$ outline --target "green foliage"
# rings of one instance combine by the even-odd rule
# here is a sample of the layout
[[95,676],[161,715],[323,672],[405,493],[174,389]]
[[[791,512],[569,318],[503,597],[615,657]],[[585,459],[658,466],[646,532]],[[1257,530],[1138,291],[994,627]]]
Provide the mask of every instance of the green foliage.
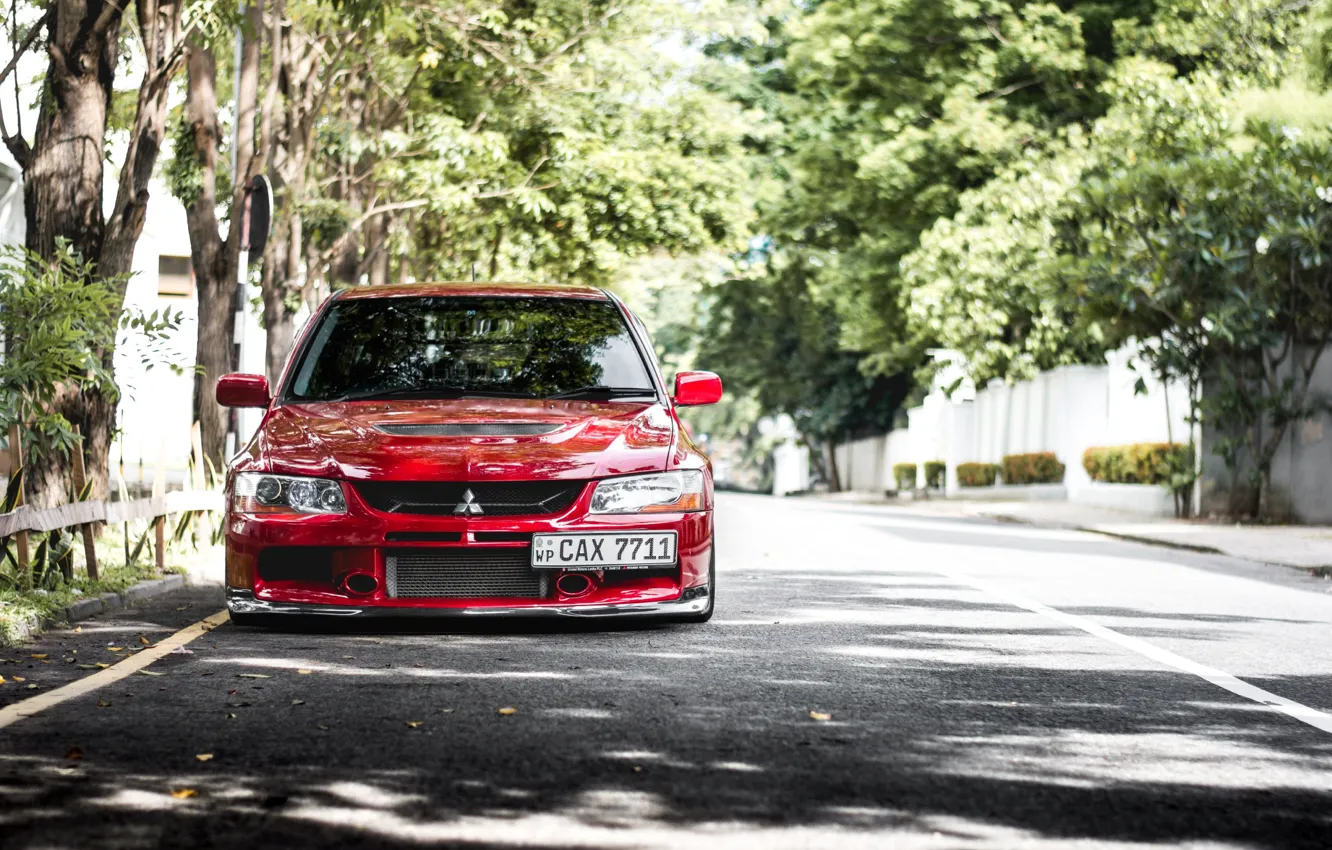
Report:
[[12,245],[0,249],[0,329],[5,341],[5,356],[0,361],[0,431],[16,423],[23,427],[25,450],[32,452],[69,451],[76,441],[72,426],[53,404],[60,393],[95,388],[114,396],[116,389],[104,353],[114,342],[118,293],[124,281],[96,279],[93,268],[76,256],[66,243],[59,243],[50,262]]
[[946,462],[939,460],[926,461],[923,465],[925,484],[927,488],[941,489],[945,488],[947,467]]
[[188,208],[197,202],[203,191],[204,172],[196,152],[194,127],[186,118],[183,110],[179,110],[177,115],[168,128],[170,139],[170,156],[163,159],[163,177],[169,192]]
[[1000,465],[991,463],[967,462],[958,465],[956,470],[958,481],[960,487],[988,487],[995,485],[1000,469]]
[[[1247,463],[1257,479],[1251,513],[1259,513],[1273,456],[1291,424],[1307,417],[1320,402],[1309,393],[1310,380],[1332,333],[1332,192],[1326,186],[1332,155],[1326,144],[1291,129],[1265,124],[1249,124],[1247,145],[1239,151],[1207,146],[1172,159],[1147,161],[1087,185],[1067,239],[1068,253],[1082,256],[1074,268],[1085,284],[1088,306],[1122,333],[1150,341],[1145,356],[1155,374],[1186,379],[1195,402],[1194,418],[1204,416],[1223,434],[1216,448],[1233,469]],[[1203,398],[1196,393],[1205,376],[1209,389]]]
[[892,468],[893,478],[899,491],[912,491],[916,489],[917,475],[917,465],[913,463],[896,463]]
[[714,366],[739,394],[753,393],[765,413],[785,412],[792,416],[800,433],[813,443],[887,430],[908,386],[902,378],[862,373],[855,353],[842,350],[837,341],[839,323],[833,306],[816,299],[810,289],[813,267],[803,263],[786,264],[776,258],[755,265],[755,274],[726,281],[711,292],[710,318],[700,344],[699,361]]
[[1005,455],[1001,464],[1003,483],[1011,485],[1024,484],[1047,484],[1062,483],[1066,467],[1052,452],[1037,452]]
[[1137,443],[1117,446],[1088,448],[1083,454],[1082,465],[1093,480],[1112,483],[1171,485],[1176,475],[1192,466],[1192,453],[1188,445],[1176,443]]

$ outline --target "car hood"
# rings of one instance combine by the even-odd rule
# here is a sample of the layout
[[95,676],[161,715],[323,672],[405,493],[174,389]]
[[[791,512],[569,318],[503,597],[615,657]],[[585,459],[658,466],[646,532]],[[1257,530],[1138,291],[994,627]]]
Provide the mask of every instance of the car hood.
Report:
[[254,466],[270,471],[358,480],[447,481],[588,479],[630,473],[665,470],[675,437],[672,417],[660,403],[481,399],[345,402],[280,406],[269,413],[249,449]]

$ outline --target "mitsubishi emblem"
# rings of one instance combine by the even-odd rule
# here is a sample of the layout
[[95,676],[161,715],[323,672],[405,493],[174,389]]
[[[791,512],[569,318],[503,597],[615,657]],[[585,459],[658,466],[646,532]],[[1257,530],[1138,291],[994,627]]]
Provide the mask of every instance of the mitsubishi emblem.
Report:
[[471,489],[466,489],[463,495],[463,501],[456,505],[453,512],[456,515],[478,515],[483,514],[483,509],[481,505],[475,501],[475,497]]

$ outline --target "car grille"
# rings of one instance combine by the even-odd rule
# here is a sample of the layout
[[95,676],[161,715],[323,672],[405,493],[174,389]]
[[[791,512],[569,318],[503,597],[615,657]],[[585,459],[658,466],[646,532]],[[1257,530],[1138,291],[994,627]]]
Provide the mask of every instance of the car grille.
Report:
[[526,547],[484,548],[460,547],[417,550],[389,550],[385,557],[387,594],[392,598],[480,598],[484,597],[541,598],[548,595],[550,581],[546,572],[530,569],[530,550]]
[[[548,515],[562,512],[575,502],[585,486],[583,481],[486,482],[362,482],[355,483],[356,491],[375,510],[400,514],[489,516]],[[465,493],[472,492],[472,504],[481,508],[465,514],[456,508],[466,504]]]

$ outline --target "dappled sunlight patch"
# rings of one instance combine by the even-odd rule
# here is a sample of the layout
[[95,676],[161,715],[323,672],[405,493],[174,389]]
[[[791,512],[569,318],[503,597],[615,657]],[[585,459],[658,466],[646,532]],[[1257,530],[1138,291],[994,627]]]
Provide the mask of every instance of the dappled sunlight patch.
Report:
[[613,712],[603,709],[584,707],[571,707],[567,708],[550,708],[542,709],[536,712],[540,715],[571,719],[586,720],[609,720],[614,718]]
[[1326,770],[1326,758],[1273,749],[1260,741],[1235,740],[1235,728],[1218,724],[1196,724],[1190,732],[1145,731],[1126,735],[1078,730],[1032,729],[1028,732],[977,736],[942,736],[925,745],[938,753],[929,771],[992,780],[1036,781],[1068,787],[1089,788],[1122,783],[1159,783],[1167,776],[1172,783],[1247,791],[1255,789],[1305,789],[1332,792],[1332,777]]
[[563,679],[574,678],[568,673],[545,671],[465,671],[407,666],[397,666],[376,668],[339,664],[320,664],[303,659],[281,659],[248,657],[244,658],[205,658],[206,663],[288,671],[297,675],[303,668],[319,673],[343,676],[429,678],[505,679]]
[[320,790],[328,794],[358,805],[381,809],[395,808],[414,803],[424,802],[426,798],[422,795],[391,792],[365,782],[339,781],[322,786]]
[[740,773],[759,773],[765,771],[762,767],[745,762],[735,761],[718,761],[710,764],[709,767],[716,770]]

